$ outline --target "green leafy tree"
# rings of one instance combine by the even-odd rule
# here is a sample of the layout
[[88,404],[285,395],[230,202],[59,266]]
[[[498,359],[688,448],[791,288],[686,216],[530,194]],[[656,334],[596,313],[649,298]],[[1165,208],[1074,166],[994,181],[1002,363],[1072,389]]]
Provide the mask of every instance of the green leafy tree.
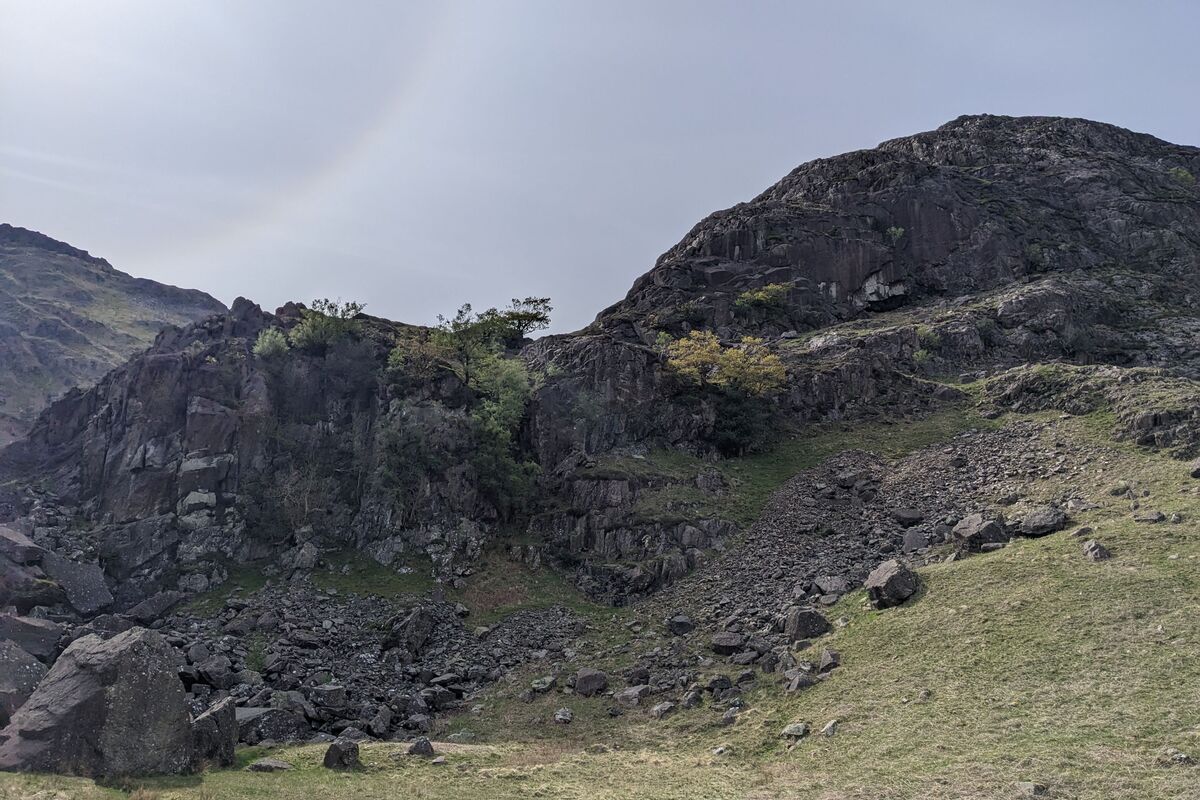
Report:
[[358,331],[359,324],[356,318],[365,308],[364,304],[351,301],[344,302],[326,299],[315,299],[310,308],[302,309],[302,320],[290,331],[289,338],[291,346],[312,354],[324,355],[334,343]]
[[769,351],[761,339],[745,336],[737,346],[725,348],[711,331],[692,331],[687,336],[672,342],[666,347],[668,368],[684,380],[704,388],[710,386],[734,388],[752,396],[767,396],[780,390],[786,382],[786,370],[781,359]]

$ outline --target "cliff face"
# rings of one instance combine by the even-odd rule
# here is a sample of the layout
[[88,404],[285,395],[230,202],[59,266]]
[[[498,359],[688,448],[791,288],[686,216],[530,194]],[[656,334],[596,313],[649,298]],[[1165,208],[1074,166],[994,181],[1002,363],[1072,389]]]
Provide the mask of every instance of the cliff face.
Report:
[[[728,343],[744,335],[758,336],[787,364],[787,388],[760,411],[765,447],[813,421],[911,416],[963,397],[968,382],[990,377],[983,393],[1002,408],[1090,407],[1106,396],[1117,410],[1117,436],[1193,453],[1200,423],[1191,400],[1200,358],[1200,151],[1098,123],[1069,119],[965,117],[934,131],[802,166],[757,198],[706,218],[585,331],[529,342],[520,354],[540,380],[526,412],[519,448],[542,468],[536,513],[509,520],[482,488],[487,476],[470,463],[469,401],[454,385],[398,388],[385,380],[386,357],[402,326],[368,318],[347,350],[318,358],[292,353],[285,368],[252,355],[253,338],[266,326],[286,328],[296,320],[286,308],[272,316],[242,300],[229,313],[159,337],[154,346],[88,389],[72,393],[43,412],[28,438],[0,454],[0,478],[8,478],[8,517],[27,515],[49,546],[79,549],[100,562],[126,605],[164,588],[202,589],[225,579],[227,564],[268,557],[287,568],[304,563],[307,545],[351,547],[387,563],[426,557],[448,579],[462,573],[506,522],[521,522],[525,533],[513,556],[556,563],[592,594],[617,602],[679,580],[743,524],[718,502],[726,489],[719,475],[681,476],[627,465],[660,447],[712,460],[730,436],[730,410],[713,397],[680,391],[667,372],[659,338],[706,328]],[[398,429],[419,445],[403,451],[401,466],[412,473],[402,502],[382,475],[394,473],[381,442]],[[656,509],[648,499],[673,493],[718,500]],[[1026,364],[1073,363],[1077,370],[1049,378]]]
[[88,253],[29,230],[0,223],[0,446],[25,432],[48,402],[72,387],[89,385],[148,345],[164,326],[182,326],[225,309],[223,305],[207,294],[131,277]]

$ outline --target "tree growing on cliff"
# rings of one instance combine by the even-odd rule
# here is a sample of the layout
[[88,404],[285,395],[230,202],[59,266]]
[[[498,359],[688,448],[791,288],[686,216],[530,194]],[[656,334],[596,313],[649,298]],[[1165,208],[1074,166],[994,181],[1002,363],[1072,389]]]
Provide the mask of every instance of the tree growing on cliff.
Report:
[[736,389],[748,395],[762,397],[778,392],[786,382],[786,370],[781,359],[767,348],[761,338],[743,337],[738,345],[725,347],[711,331],[692,331],[685,337],[672,341],[666,346],[667,366],[679,377],[702,388],[712,386]]
[[330,300],[326,298],[313,301],[310,308],[306,308],[301,311],[302,319],[289,333],[289,341],[293,347],[312,354],[324,355],[333,344],[357,331],[360,326],[356,318],[366,306],[364,304],[352,301]]

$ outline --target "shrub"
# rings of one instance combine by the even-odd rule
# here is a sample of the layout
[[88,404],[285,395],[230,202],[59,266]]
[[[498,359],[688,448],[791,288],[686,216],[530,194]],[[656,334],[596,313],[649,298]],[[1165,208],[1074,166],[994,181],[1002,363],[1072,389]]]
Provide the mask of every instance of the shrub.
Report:
[[784,307],[791,288],[788,284],[774,283],[759,288],[747,290],[738,295],[734,305],[738,310],[747,311],[758,309],[778,310]]
[[905,228],[897,226],[893,226],[888,228],[886,232],[893,244],[898,243],[900,239],[902,239],[905,233]]
[[913,360],[916,365],[921,366],[925,366],[933,360],[934,356],[929,350],[922,348],[913,353]]
[[302,321],[292,329],[289,335],[291,346],[313,354],[324,355],[330,346],[339,340],[357,331],[359,326],[355,317],[362,312],[365,305],[350,301],[344,303],[327,299],[313,300],[311,308],[302,309]]
[[923,349],[934,350],[938,348],[941,344],[941,338],[939,334],[928,326],[922,325],[917,327],[917,333],[918,341]]
[[283,355],[288,351],[289,345],[285,334],[277,328],[267,328],[260,332],[253,347],[253,354],[258,358],[265,360],[270,360]]
[[538,466],[533,462],[522,459],[517,444],[518,435],[532,391],[532,384],[526,365],[519,360],[492,356],[480,362],[477,372],[477,387],[482,399],[471,415],[476,442],[470,456],[480,490],[505,517],[526,507],[533,492]]
[[1183,167],[1174,167],[1169,172],[1170,176],[1177,182],[1187,186],[1194,186],[1196,182],[1195,176],[1187,169]]

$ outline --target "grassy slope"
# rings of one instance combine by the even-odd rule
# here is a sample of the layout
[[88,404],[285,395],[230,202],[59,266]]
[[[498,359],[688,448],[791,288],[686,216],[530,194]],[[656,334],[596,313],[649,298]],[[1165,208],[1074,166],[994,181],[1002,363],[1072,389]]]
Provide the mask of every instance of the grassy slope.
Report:
[[[1198,486],[1176,461],[1120,447],[1082,490],[1103,507],[1078,515],[1115,554],[1111,561],[1093,564],[1080,557],[1080,541],[1065,534],[1015,543],[1001,552],[926,568],[922,596],[901,608],[879,613],[865,609],[861,592],[833,609],[850,623],[827,638],[843,654],[843,666],[825,683],[796,695],[783,695],[769,680],[750,695],[750,708],[734,728],[719,728],[714,710],[697,708],[655,723],[635,712],[613,721],[603,714],[605,703],[552,694],[527,705],[513,700],[523,682],[500,686],[480,701],[486,706],[480,717],[464,716],[452,724],[501,743],[447,746],[445,767],[392,758],[401,745],[372,745],[364,751],[368,770],[347,777],[319,768],[320,748],[293,748],[281,754],[299,765],[295,772],[274,776],[221,770],[195,778],[146,780],[149,797],[230,799],[312,797],[395,798],[698,798],[1017,798],[1021,780],[1048,783],[1053,797],[1104,800],[1112,798],[1192,798],[1200,796],[1200,767],[1161,767],[1154,758],[1168,744],[1200,757],[1200,551]],[[76,779],[6,776],[0,779],[0,799],[46,790],[45,798],[122,796]],[[1104,488],[1118,479],[1134,480],[1151,494],[1142,505],[1184,515],[1183,524],[1138,525],[1130,521],[1127,501],[1108,496]],[[841,723],[836,737],[811,737],[789,752],[776,736],[793,719],[818,726],[835,717]],[[1096,438],[1105,420],[1066,420],[1051,435]],[[546,721],[560,704],[574,708],[577,722],[565,728]],[[717,758],[710,750],[723,743],[731,752]],[[635,652],[658,644],[654,639],[637,642]]]

